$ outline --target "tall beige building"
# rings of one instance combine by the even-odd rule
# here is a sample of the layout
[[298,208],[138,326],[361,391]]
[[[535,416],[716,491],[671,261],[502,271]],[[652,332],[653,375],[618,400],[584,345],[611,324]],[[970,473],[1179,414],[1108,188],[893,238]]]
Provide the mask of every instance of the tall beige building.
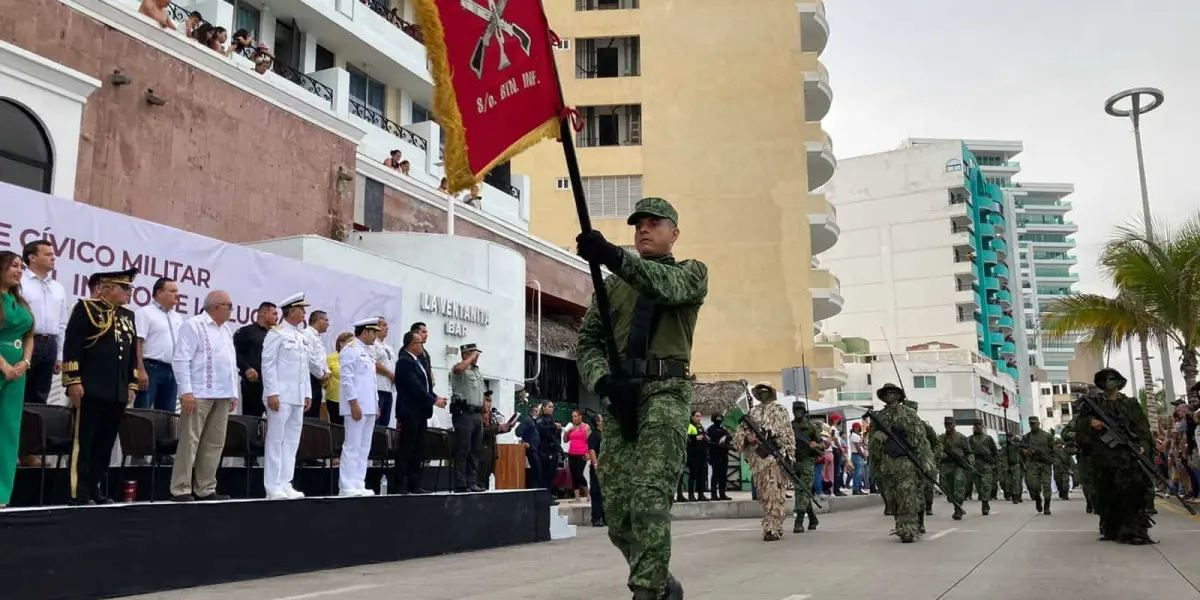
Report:
[[[710,268],[710,293],[700,318],[692,370],[703,380],[739,378],[780,382],[783,368],[807,366],[814,369],[814,383],[827,390],[846,382],[840,349],[813,340],[820,321],[839,313],[842,303],[837,277],[819,267],[818,255],[835,244],[840,233],[833,207],[815,190],[831,178],[836,166],[831,139],[820,127],[833,99],[825,67],[818,61],[830,34],[823,4],[778,0],[731,2],[727,0],[566,0],[546,3],[552,29],[561,37],[556,59],[568,104],[578,108],[586,124],[576,143],[593,224],[611,239],[632,245],[632,231],[624,222],[639,197],[662,196],[679,208],[682,234],[675,254],[703,260]],[[513,169],[530,177],[533,198],[531,231],[564,247],[572,246],[578,228],[565,163],[558,145],[542,144],[516,158]]]

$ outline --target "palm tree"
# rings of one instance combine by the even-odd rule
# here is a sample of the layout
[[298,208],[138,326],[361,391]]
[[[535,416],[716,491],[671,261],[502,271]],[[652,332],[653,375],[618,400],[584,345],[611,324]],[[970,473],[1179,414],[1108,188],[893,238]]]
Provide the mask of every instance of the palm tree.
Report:
[[[1101,351],[1139,339],[1144,357],[1148,351],[1148,339],[1165,340],[1182,353],[1180,368],[1188,388],[1195,384],[1198,372],[1197,347],[1200,342],[1200,213],[1196,213],[1175,230],[1164,224],[1155,224],[1153,237],[1144,234],[1144,225],[1134,223],[1117,228],[1114,237],[1104,247],[1099,262],[1102,273],[1111,280],[1118,293],[1112,298],[1094,294],[1072,294],[1053,304],[1043,322],[1043,329],[1053,336],[1081,335],[1081,341]],[[1148,362],[1144,362],[1145,389],[1153,391]],[[1150,410],[1152,423],[1158,417]]]

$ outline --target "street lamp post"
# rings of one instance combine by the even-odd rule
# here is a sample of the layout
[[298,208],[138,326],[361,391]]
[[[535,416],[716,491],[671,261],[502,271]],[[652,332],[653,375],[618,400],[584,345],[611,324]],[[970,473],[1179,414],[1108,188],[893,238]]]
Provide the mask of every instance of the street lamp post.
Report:
[[[1156,88],[1143,87],[1128,89],[1117,93],[1106,100],[1105,111],[1110,116],[1128,118],[1132,121],[1143,210],[1147,238],[1153,238],[1153,232],[1140,131],[1140,117],[1145,114],[1161,106],[1164,101],[1164,93]],[[1164,375],[1164,393],[1169,402],[1175,398],[1173,376],[1174,370],[1167,340],[1160,338],[1159,343]],[[1149,371],[1150,358],[1146,341],[1142,339],[1142,358],[1145,370]],[[1153,398],[1153,382],[1145,382],[1147,398]],[[1129,108],[1117,108],[1117,103],[1127,98],[1130,100]]]

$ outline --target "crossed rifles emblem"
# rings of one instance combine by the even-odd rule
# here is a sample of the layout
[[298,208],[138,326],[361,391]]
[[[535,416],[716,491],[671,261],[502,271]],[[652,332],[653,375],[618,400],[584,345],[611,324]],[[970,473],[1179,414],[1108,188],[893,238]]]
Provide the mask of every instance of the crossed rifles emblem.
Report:
[[507,20],[503,16],[508,0],[486,0],[487,6],[482,5],[473,0],[460,0],[460,7],[486,21],[487,27],[475,46],[469,66],[480,80],[483,76],[483,66],[486,49],[495,41],[499,51],[499,62],[497,70],[503,70],[511,65],[505,49],[505,35],[515,38],[526,56],[530,56],[531,38],[523,28]]

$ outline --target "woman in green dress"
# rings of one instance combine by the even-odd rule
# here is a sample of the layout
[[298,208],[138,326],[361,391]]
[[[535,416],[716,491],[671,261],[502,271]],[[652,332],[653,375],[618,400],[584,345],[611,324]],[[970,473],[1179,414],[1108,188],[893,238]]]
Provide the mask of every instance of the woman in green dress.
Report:
[[24,265],[19,255],[9,251],[2,251],[0,255],[0,375],[0,481],[0,507],[7,506],[10,500],[15,476],[26,375],[30,362],[33,346],[34,323],[32,314],[27,303],[20,293]]

